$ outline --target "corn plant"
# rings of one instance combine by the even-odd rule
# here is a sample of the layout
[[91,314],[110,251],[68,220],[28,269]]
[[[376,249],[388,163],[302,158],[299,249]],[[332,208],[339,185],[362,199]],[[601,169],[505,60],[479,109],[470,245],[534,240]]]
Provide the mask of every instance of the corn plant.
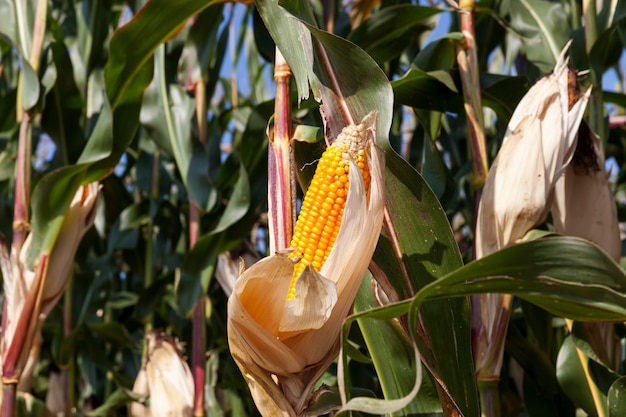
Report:
[[626,275],[622,260],[626,102],[623,80],[626,3],[616,1],[560,0],[273,1],[227,2],[212,0],[82,1],[0,0],[0,177],[2,305],[0,348],[2,416],[364,416],[622,416],[625,412]]

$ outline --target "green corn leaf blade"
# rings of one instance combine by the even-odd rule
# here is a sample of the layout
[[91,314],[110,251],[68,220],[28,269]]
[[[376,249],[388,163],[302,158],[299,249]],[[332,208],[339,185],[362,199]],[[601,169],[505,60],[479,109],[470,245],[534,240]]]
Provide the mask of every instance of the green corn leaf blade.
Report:
[[31,197],[31,229],[33,236],[33,242],[28,254],[28,264],[32,266],[42,253],[51,251],[64,220],[66,211],[79,185],[98,180],[110,173],[134,136],[138,124],[139,112],[143,90],[149,81],[148,72],[142,69],[127,93],[126,102],[114,112],[105,103],[86,146],[76,164],[60,168],[45,175],[36,185]]
[[250,190],[250,184],[247,172],[243,164],[240,164],[238,172],[238,178],[224,212],[221,216],[219,221],[215,228],[211,233],[218,233],[223,231],[241,219],[249,210],[251,201]]
[[[344,325],[341,340],[342,347],[339,358],[337,373],[338,387],[342,405],[337,415],[341,416],[348,415],[352,411],[365,412],[369,414],[381,414],[388,415],[405,409],[414,402],[422,384],[422,368],[420,364],[420,353],[416,344],[401,344],[397,339],[398,333],[394,333],[395,344],[388,349],[380,349],[381,345],[377,340],[377,348],[374,353],[385,355],[378,358],[371,356],[378,370],[382,365],[383,361],[391,360],[387,355],[390,351],[403,352],[397,359],[398,368],[393,370],[386,369],[386,374],[393,378],[398,378],[397,372],[402,372],[402,381],[387,382],[386,387],[386,396],[390,393],[402,393],[402,397],[397,397],[382,399],[373,398],[366,396],[349,397],[348,394],[351,390],[349,373],[344,371],[347,362],[346,337],[350,326],[353,321],[368,319],[389,320],[405,314],[410,303],[400,303],[366,310],[348,317]],[[367,338],[379,333],[381,327],[374,327],[366,330],[363,337]],[[367,287],[372,285],[369,277],[361,287],[368,291]],[[368,304],[367,295],[361,295],[361,304]],[[411,382],[405,379],[409,374],[413,377]],[[360,325],[363,330],[364,326],[361,321]],[[406,353],[412,350],[412,355]],[[387,335],[391,334],[385,331]]]
[[18,392],[17,394],[15,412],[15,417],[48,417],[53,415],[47,410],[45,403],[30,393]]
[[350,33],[347,39],[358,45],[378,62],[383,63],[397,57],[425,31],[431,29],[428,19],[442,11],[434,7],[417,6],[406,4],[402,4],[383,8],[366,20]]
[[23,77],[22,82],[22,103],[25,110],[31,110],[36,106],[39,100],[41,88],[37,74],[27,60],[23,59],[21,60],[22,67],[22,73]]
[[[49,251],[56,240],[63,221],[64,214],[77,188],[81,184],[100,179],[109,174],[129,145],[137,129],[143,93],[153,75],[152,55],[156,47],[166,40],[192,16],[211,4],[211,1],[200,2],[189,0],[173,3],[162,0],[152,0],[125,26],[117,31],[111,41],[109,58],[105,67],[106,86],[108,101],[100,113],[96,124],[76,165],[70,168],[50,173],[37,184],[32,197],[32,223],[33,243],[28,255],[28,262],[31,266],[43,251]],[[50,200],[49,195],[57,198]]]
[[274,0],[264,0],[255,2],[258,11],[266,27],[273,39],[276,45],[288,63],[291,70],[294,75],[295,82],[300,100],[306,100],[309,96],[309,84],[313,81],[311,70],[313,67],[313,47],[310,33],[302,24],[292,17]]
[[224,19],[224,4],[213,4],[197,15],[189,31],[179,63],[179,77],[186,83],[195,82],[204,76],[208,82],[206,88],[207,96],[211,97],[219,78],[219,74],[225,55],[228,37],[228,31],[227,26],[220,31],[220,25]]
[[125,388],[118,388],[107,398],[104,403],[85,414],[88,416],[93,417],[106,416],[110,415],[120,408],[125,406],[135,401],[144,401],[146,396],[137,394],[130,390]]
[[452,69],[456,64],[456,46],[459,42],[463,42],[465,38],[462,33],[458,32],[448,33],[437,39],[425,45],[420,51],[413,62],[412,66],[424,71],[435,71],[439,70],[446,71]]
[[11,0],[0,0],[0,12],[3,17],[0,21],[0,34],[8,39],[14,46],[19,48],[19,36],[18,25],[16,21],[15,10],[15,2]]
[[62,155],[59,159],[63,163],[72,163],[77,160],[85,144],[85,136],[81,124],[83,100],[74,77],[74,68],[61,29],[53,19],[50,24],[50,30],[54,39],[50,46],[56,72],[56,81],[46,96],[46,102],[56,104],[45,106],[42,113],[42,127],[52,138],[59,149],[63,150]]
[[50,252],[57,238],[63,224],[66,211],[70,204],[75,192],[84,180],[85,173],[84,167],[77,165],[62,167],[46,175],[38,182],[31,197],[31,231],[33,239],[27,258],[28,265],[32,266],[43,252]]
[[463,112],[463,103],[462,96],[458,93],[453,80],[449,73],[441,70],[429,72],[416,68],[412,68],[400,79],[392,81],[392,85],[396,101],[416,108],[440,111]]
[[[415,366],[423,366],[414,362],[414,353],[413,344],[400,327],[400,321],[395,319],[377,320],[362,318],[357,320],[373,361],[385,398],[400,398],[410,393],[415,383]],[[424,378],[417,397],[401,410],[394,413],[393,416],[408,416],[441,411],[441,406],[436,392],[429,378]],[[359,313],[379,306],[372,290],[373,280],[369,273],[362,284],[355,301],[354,312]]]
[[[447,218],[438,200],[421,176],[394,152],[388,150],[386,168],[386,206],[388,218],[384,225],[374,259],[394,293],[393,299],[402,300],[411,298],[423,287],[460,268],[462,261]],[[426,303],[420,311],[423,334],[414,336],[426,365],[445,386],[450,396],[442,400],[456,404],[449,404],[452,408],[457,407],[466,415],[479,415],[479,409],[471,349],[469,313],[469,304],[465,298]],[[374,272],[375,277],[380,281],[384,278]]]
[[482,93],[482,97],[484,105],[493,109],[502,120],[506,122],[510,119],[517,105],[529,88],[528,78],[521,76],[504,76],[485,73],[480,73],[480,82]]
[[422,289],[415,299],[428,299],[443,298],[482,293],[510,293],[535,304],[555,315],[581,321],[624,321],[626,317],[626,273],[598,247],[582,239],[558,236],[524,242],[499,251],[481,259],[470,263]]
[[[393,105],[393,95],[387,78],[375,61],[359,47],[344,39],[321,30],[308,22],[312,22],[309,7],[304,1],[292,0],[279,3],[294,15],[289,16],[273,2],[269,1],[256,3],[260,14],[268,30],[292,69],[301,99],[303,89],[310,85],[316,99],[321,100],[323,104],[322,112],[325,121],[326,137],[332,141],[350,121],[342,118],[342,109],[347,108],[353,123],[358,124],[363,117],[373,110],[378,110],[377,129],[378,140],[382,147],[386,142],[391,125]],[[294,44],[282,45],[284,38],[289,38],[286,33],[297,35],[288,41]],[[294,16],[302,19],[297,21]]]
[[608,402],[608,407],[609,417],[619,417],[623,414],[626,407],[626,376],[622,376],[615,381],[611,386],[609,390],[607,398]]
[[99,336],[100,339],[119,347],[132,348],[134,345],[133,341],[126,327],[122,323],[115,321],[109,321],[111,322],[95,323],[86,323],[85,326]]
[[183,0],[175,2],[164,0],[151,0],[143,7],[131,22],[116,32],[111,40],[110,49],[110,56],[105,68],[106,89],[108,98],[114,109],[124,101],[125,92],[129,87],[131,82],[136,76],[138,72],[150,58],[157,46],[173,36],[191,17],[200,12],[210,5],[218,2],[214,0]]
[[[341,117],[341,107],[346,106],[351,114],[353,121],[357,124],[372,110],[378,110],[377,125],[377,141],[383,147],[387,146],[393,113],[393,93],[387,77],[373,59],[357,46],[344,39],[309,26],[316,40],[316,57],[314,69],[317,79],[317,83],[314,87],[318,90],[323,102],[322,113],[325,119],[326,137],[332,139],[336,138],[348,121]],[[334,90],[333,85],[338,85],[339,91]]]
[[[564,391],[573,402],[590,416],[607,415],[607,401],[606,394],[610,386],[618,377],[603,372],[603,368],[592,361],[585,355],[580,356],[572,337],[568,336],[562,345],[558,355],[557,364],[557,377],[560,385]],[[594,396],[591,391],[582,365],[581,360],[587,363],[594,383],[598,386],[599,390],[596,390],[598,397],[598,402],[594,401]]]
[[546,73],[551,71],[557,61],[561,51],[570,37],[571,27],[566,13],[561,4],[542,0],[520,0],[509,2],[511,26],[517,33],[521,34],[525,52],[529,60],[535,64],[541,72]]

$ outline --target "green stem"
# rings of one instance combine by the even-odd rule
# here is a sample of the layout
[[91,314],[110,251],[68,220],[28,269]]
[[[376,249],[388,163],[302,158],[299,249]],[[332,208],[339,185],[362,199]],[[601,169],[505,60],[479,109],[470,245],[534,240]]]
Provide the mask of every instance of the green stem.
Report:
[[484,379],[486,380],[477,379],[481,406],[481,417],[500,417],[501,413],[501,408],[499,388],[500,379]]
[[[605,143],[607,138],[604,120],[604,107],[602,93],[602,75],[597,72],[595,67],[591,64],[591,78],[593,86],[593,94],[591,95],[589,107],[589,125],[592,131],[596,132]],[[585,35],[586,49],[588,56],[598,37],[596,0],[583,0],[583,18]]]

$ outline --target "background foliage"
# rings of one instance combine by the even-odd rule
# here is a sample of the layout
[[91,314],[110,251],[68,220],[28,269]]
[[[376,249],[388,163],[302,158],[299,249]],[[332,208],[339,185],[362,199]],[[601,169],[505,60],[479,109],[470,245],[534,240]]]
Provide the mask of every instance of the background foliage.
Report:
[[[462,39],[457,13],[446,2],[398,1],[311,2],[310,9],[295,1],[278,2],[293,15],[284,15],[277,3],[244,4],[194,0],[100,1],[50,0],[39,70],[28,65],[37,1],[0,0],[0,231],[9,238],[12,230],[15,161],[22,106],[33,116],[33,143],[31,224],[36,241],[32,256],[56,234],[58,221],[78,185],[99,178],[103,188],[95,225],[83,240],[76,256],[72,284],[44,326],[40,356],[26,399],[44,402],[55,414],[69,410],[78,415],[123,415],[141,362],[143,337],[147,325],[169,332],[191,347],[191,310],[199,297],[206,305],[206,415],[252,416],[258,414],[226,344],[225,321],[228,283],[236,277],[239,257],[251,260],[267,254],[267,129],[275,106],[272,73],[275,43],[286,49],[298,38],[284,29],[300,18],[331,55],[331,62],[344,87],[358,90],[365,110],[379,99],[378,80],[390,81],[394,99],[388,106],[389,140],[380,135],[387,152],[387,203],[393,223],[383,231],[374,259],[377,284],[393,289],[399,308],[367,313],[378,306],[368,274],[355,304],[357,325],[351,326],[344,352],[345,383],[388,399],[403,397],[414,387],[417,364],[409,334],[417,342],[426,372],[419,395],[396,415],[434,415],[455,408],[468,416],[478,415],[478,394],[473,375],[467,299],[457,297],[485,291],[511,292],[515,283],[518,296],[507,338],[500,393],[503,416],[575,415],[577,409],[592,415],[618,415],[623,408],[624,373],[621,347],[626,329],[621,323],[611,325],[610,339],[617,351],[605,355],[594,345],[599,336],[583,324],[575,324],[571,334],[560,317],[620,320],[626,316],[624,271],[588,243],[566,238],[551,238],[495,254],[479,266],[460,267],[472,260],[475,195],[462,90],[455,48]],[[541,75],[551,70],[567,40],[572,39],[571,64],[595,90],[586,120],[603,140],[623,222],[626,105],[622,57],[626,40],[626,2],[600,1],[594,10],[581,0],[480,0],[476,6],[476,42],[489,158],[493,161],[516,103]],[[323,147],[321,130],[303,128],[324,125],[307,83],[323,91],[325,71],[298,64],[298,50],[284,53],[296,76],[293,88],[293,115],[303,141],[295,144],[304,184],[309,163],[318,157]],[[577,359],[575,345],[585,352],[606,407],[595,404]],[[190,206],[200,208],[200,238],[190,246]],[[481,287],[481,277],[519,274],[518,282],[493,280]],[[545,256],[552,269],[533,268],[532,256]],[[338,381],[333,367],[323,379],[331,386]],[[559,289],[533,277],[553,277]],[[554,296],[564,301],[560,309],[550,309]],[[437,278],[441,288],[427,287]]]

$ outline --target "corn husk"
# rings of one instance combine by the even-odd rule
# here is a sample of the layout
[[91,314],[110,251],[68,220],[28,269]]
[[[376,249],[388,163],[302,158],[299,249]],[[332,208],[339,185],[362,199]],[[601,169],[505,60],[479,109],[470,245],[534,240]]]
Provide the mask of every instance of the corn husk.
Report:
[[79,187],[71,202],[56,240],[49,253],[43,253],[32,270],[27,267],[27,255],[30,249],[33,236],[29,234],[21,247],[13,247],[10,256],[7,252],[5,245],[0,245],[0,260],[4,281],[3,286],[5,297],[0,354],[2,361],[2,373],[3,381],[9,383],[17,383],[28,356],[32,342],[43,322],[65,290],[69,281],[75,254],[82,237],[93,224],[100,187],[97,182]]
[[[582,119],[591,91],[580,92],[574,72],[568,68],[564,51],[553,72],[538,81],[521,100],[510,120],[502,146],[487,178],[478,212],[476,234],[476,254],[479,258],[516,243],[530,230],[545,220],[551,211],[556,232],[587,238],[597,243],[615,257],[621,252],[615,204],[604,169],[602,152],[599,139],[586,130]],[[474,351],[477,373],[484,378],[498,377],[501,367],[504,340],[512,296],[490,295],[474,296],[473,307],[478,313],[474,315]],[[578,160],[587,161],[582,168]],[[579,132],[588,133],[584,139]]]
[[618,221],[616,203],[609,182],[609,175],[604,168],[604,155],[600,138],[585,126],[578,138],[578,144],[575,156],[555,185],[554,199],[551,210],[555,232],[583,238],[595,243],[606,251],[615,261],[619,261],[622,249]]
[[350,183],[342,222],[336,241],[326,262],[318,273],[309,264],[296,282],[296,298],[286,301],[294,268],[294,260],[288,258],[287,253],[278,253],[262,260],[244,272],[237,281],[228,306],[228,335],[231,352],[247,382],[258,409],[263,416],[303,416],[314,383],[336,357],[340,332],[345,318],[349,314],[356,294],[375,248],[382,225],[384,202],[384,156],[381,149],[375,144],[375,113],[371,113],[362,122],[368,136],[366,149],[371,177],[370,194],[367,198],[361,174],[356,164],[351,160]]
[[[476,257],[480,258],[515,243],[536,225],[542,222],[549,212],[557,179],[563,174],[575,151],[577,133],[588,100],[589,90],[570,106],[569,100],[569,72],[567,61],[562,57],[552,73],[539,80],[520,101],[509,123],[502,146],[492,166],[486,181],[478,210],[475,245]],[[476,369],[479,376],[489,378],[498,376],[502,365],[503,343],[508,320],[511,297],[494,294],[479,295],[472,299],[474,343],[473,347]]]
[[194,383],[190,369],[180,352],[180,348],[175,340],[165,334],[157,332],[150,332],[147,337],[147,353],[142,367],[135,381],[133,392],[137,394],[149,396],[149,406],[134,401],[129,408],[129,414],[133,417],[191,417],[193,412]]
[[568,86],[569,72],[567,61],[560,61],[553,73],[539,80],[520,101],[509,123],[502,146],[492,166],[484,188],[479,208],[476,235],[476,256],[480,258],[516,242],[535,226],[545,220],[551,206],[556,181],[562,175],[574,154],[578,129],[584,113],[590,92],[589,90],[569,109]]

